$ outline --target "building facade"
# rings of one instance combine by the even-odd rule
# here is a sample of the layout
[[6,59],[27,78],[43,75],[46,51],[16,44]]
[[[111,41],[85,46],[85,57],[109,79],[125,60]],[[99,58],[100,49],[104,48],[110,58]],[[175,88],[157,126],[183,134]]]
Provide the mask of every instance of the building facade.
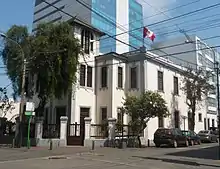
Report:
[[[168,58],[173,62],[184,67],[191,67],[194,69],[200,69],[212,72],[212,76],[210,76],[209,82],[215,86],[216,86],[216,73],[214,68],[215,64],[214,64],[217,60],[219,63],[219,54],[215,49],[211,48],[204,42],[199,38],[196,36],[192,36],[187,41],[186,37],[172,39],[170,40],[166,40],[165,42],[161,42],[157,43],[152,46],[152,52],[156,53],[160,55],[164,55]],[[207,116],[202,120],[206,122],[205,129],[209,129],[209,127],[216,126],[217,124],[217,96],[216,91],[212,91],[207,97]]]
[[[154,118],[149,121],[143,135],[143,144],[147,144],[147,140],[153,141],[153,135],[157,128],[161,127],[165,127],[169,128],[174,127],[187,130],[189,125],[188,118],[188,109],[186,103],[186,96],[181,90],[182,68],[172,63],[166,59],[152,59],[159,56],[148,52],[144,53],[139,52],[125,53],[123,56],[113,52],[107,54],[95,57],[95,62],[90,62],[89,58],[87,62],[88,66],[82,59],[78,76],[78,82],[73,87],[73,91],[70,97],[65,97],[61,100],[54,100],[44,109],[50,109],[49,114],[45,113],[45,119],[49,119],[51,123],[56,122],[60,115],[61,107],[63,112],[62,116],[67,115],[69,118],[69,124],[80,123],[86,117],[90,117],[93,124],[101,124],[102,121],[109,118],[124,119],[125,125],[130,121],[126,114],[122,118],[119,110],[123,105],[124,98],[128,95],[133,95],[137,96],[148,90],[159,92],[166,101],[169,111],[171,115],[166,118]],[[197,132],[204,129],[206,124],[203,119],[207,117],[206,102],[201,102],[200,109],[196,110],[195,123],[195,131]],[[212,121],[214,118],[209,117]]]
[[[78,19],[90,25],[111,36],[132,30],[143,26],[143,15],[142,6],[135,0],[110,0],[106,1],[100,0],[86,0],[82,1],[72,0],[46,0],[51,4],[73,16],[77,16]],[[130,51],[128,50],[133,50],[142,46],[142,30],[134,30],[136,31],[129,32],[116,37],[117,39],[129,44],[134,47],[130,47],[127,45],[107,36],[102,37],[100,41],[100,52],[103,53],[113,52],[122,53]],[[37,25],[42,22],[48,22],[67,21],[72,18],[56,9],[52,6],[40,0],[36,0],[35,3],[34,13],[33,30],[35,30]]]

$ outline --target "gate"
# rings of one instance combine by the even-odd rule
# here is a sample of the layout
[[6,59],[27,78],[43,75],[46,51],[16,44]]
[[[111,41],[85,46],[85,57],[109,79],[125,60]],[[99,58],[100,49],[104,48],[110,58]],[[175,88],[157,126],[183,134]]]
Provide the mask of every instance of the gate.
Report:
[[84,140],[85,126],[84,124],[80,124],[76,122],[77,123],[71,124],[69,125],[69,129],[67,139],[67,145],[76,145],[83,146],[84,144]]

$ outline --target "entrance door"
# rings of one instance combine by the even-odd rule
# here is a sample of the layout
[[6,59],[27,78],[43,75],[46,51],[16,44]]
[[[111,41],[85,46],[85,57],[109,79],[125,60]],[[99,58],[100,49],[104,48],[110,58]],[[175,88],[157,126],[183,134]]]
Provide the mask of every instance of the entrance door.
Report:
[[82,143],[82,146],[84,144],[85,132],[85,123],[84,119],[85,117],[89,117],[90,108],[80,108],[80,135]]

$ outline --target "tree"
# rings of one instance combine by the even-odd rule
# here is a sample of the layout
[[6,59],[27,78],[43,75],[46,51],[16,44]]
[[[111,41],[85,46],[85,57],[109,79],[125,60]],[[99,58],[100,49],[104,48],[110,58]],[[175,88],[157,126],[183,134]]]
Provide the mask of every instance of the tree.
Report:
[[[73,27],[66,22],[62,22],[57,24],[47,23],[39,24],[34,34],[28,34],[27,27],[14,25],[9,29],[6,36],[12,39],[19,43],[23,50],[27,64],[28,76],[31,77],[33,82],[35,76],[37,80],[37,87],[33,91],[37,93],[39,100],[39,105],[35,111],[38,116],[43,114],[45,105],[50,98],[60,98],[65,95],[72,86],[76,79],[76,75],[78,64],[78,59],[81,52],[81,48],[78,39],[74,37]],[[12,81],[15,96],[19,96],[21,89],[21,61],[21,51],[16,44],[9,41],[6,41],[4,49],[2,54],[4,63],[7,68],[7,72],[11,81]],[[29,97],[32,97],[33,93],[29,90],[27,93]]]
[[201,70],[203,69],[194,70],[190,68],[188,68],[185,72],[182,81],[183,85],[181,88],[181,89],[186,95],[186,103],[188,107],[189,111],[190,117],[188,117],[189,123],[190,124],[189,127],[190,130],[194,131],[195,125],[195,115],[196,111],[199,107],[199,105],[206,97],[208,93],[214,91],[215,89],[215,87],[209,83],[209,79],[214,76],[212,73],[212,72]]
[[122,112],[126,113],[131,117],[131,121],[129,123],[132,129],[132,132],[137,136],[139,143],[140,148],[141,146],[140,135],[144,130],[146,128],[147,124],[151,118],[160,117],[165,117],[169,115],[167,106],[165,105],[167,104],[160,94],[156,92],[149,91],[145,91],[147,92],[143,93],[139,96],[127,96],[124,103],[122,110]]
[[5,118],[8,113],[12,113],[11,112],[14,108],[13,104],[10,100],[7,95],[7,89],[5,88],[0,88],[0,118]]

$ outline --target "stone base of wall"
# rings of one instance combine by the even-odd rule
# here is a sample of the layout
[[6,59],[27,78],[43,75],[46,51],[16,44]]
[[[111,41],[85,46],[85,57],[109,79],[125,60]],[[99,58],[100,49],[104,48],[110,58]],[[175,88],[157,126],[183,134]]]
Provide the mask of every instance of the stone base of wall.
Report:
[[94,143],[94,147],[108,147],[106,145],[108,141],[108,139],[92,139],[88,140],[84,140],[84,147],[92,148],[93,146]]
[[48,147],[49,149],[50,145],[50,142],[52,142],[52,146],[53,148],[62,147],[66,147],[67,143],[66,145],[66,140],[58,139],[36,139],[36,145],[40,147]]

